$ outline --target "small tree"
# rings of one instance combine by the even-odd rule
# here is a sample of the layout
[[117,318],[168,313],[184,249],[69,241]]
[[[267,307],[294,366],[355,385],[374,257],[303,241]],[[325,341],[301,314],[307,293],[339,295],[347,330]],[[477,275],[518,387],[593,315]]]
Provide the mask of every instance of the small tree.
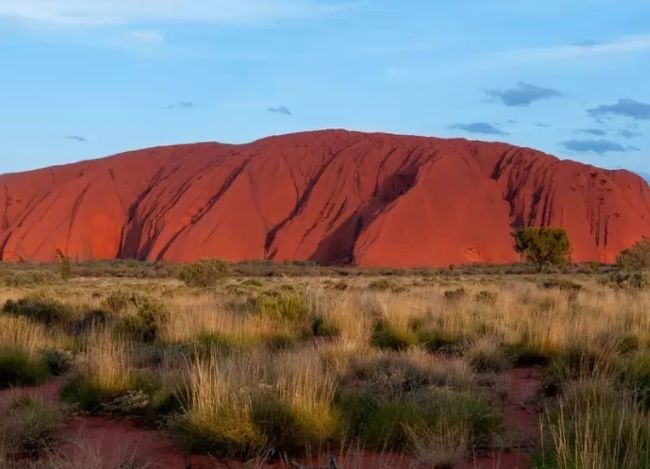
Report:
[[617,265],[619,269],[631,271],[647,270],[650,269],[650,239],[644,238],[628,249],[621,252],[617,259]]
[[548,265],[559,265],[568,261],[570,257],[570,244],[566,230],[561,228],[541,227],[527,227],[513,234],[515,242],[515,250],[528,261],[536,265],[539,273]]
[[56,253],[58,261],[58,265],[59,273],[62,279],[67,282],[70,278],[72,273],[71,261],[69,257],[64,254],[60,249],[56,249]]

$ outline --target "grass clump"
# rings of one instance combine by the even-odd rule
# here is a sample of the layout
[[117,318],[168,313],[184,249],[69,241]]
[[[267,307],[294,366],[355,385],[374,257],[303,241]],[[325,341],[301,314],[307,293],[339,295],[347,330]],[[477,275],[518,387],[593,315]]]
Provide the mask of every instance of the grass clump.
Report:
[[12,402],[7,412],[0,421],[0,434],[5,436],[4,446],[13,454],[35,453],[53,448],[56,438],[56,430],[63,421],[63,417],[60,411],[56,408],[42,400],[31,398],[21,398]]
[[396,324],[392,324],[386,320],[382,320],[377,322],[373,331],[371,340],[371,344],[379,349],[396,351],[405,350],[415,345],[418,340],[417,336],[413,331],[406,327],[401,327]]
[[488,445],[494,436],[501,430],[502,420],[496,411],[487,403],[470,393],[438,388],[425,388],[415,392],[392,397],[382,397],[367,391],[346,396],[342,405],[345,413],[349,410],[356,421],[353,426],[360,433],[360,437],[366,446],[378,450],[400,450],[409,449],[413,452],[418,446],[423,447],[425,437],[453,431],[456,435],[461,435],[460,440],[466,443],[465,451]]
[[621,369],[619,373],[619,380],[625,387],[631,391],[634,398],[644,406],[648,410],[650,410],[650,352],[646,350],[638,353],[628,359],[623,361]]
[[43,383],[49,375],[49,371],[47,365],[43,360],[36,356],[31,356],[28,352],[21,348],[3,345],[0,345],[0,390],[11,387],[37,385]]
[[340,336],[341,332],[340,327],[333,321],[329,318],[324,316],[317,316],[313,318],[310,329],[313,336],[316,337],[336,337]]
[[498,373],[508,368],[510,364],[508,359],[498,340],[492,337],[483,337],[473,342],[465,353],[465,357],[470,365],[476,372],[483,373],[491,372]]
[[69,378],[62,391],[62,398],[68,402],[76,404],[84,411],[96,411],[106,404],[136,388],[136,377],[132,365],[132,351],[129,343],[118,337],[114,337],[107,331],[98,331],[88,335],[82,360],[75,374]]
[[548,440],[547,450],[539,459],[537,467],[550,468],[576,468],[581,467],[624,468],[628,469],[650,467],[650,416],[633,399],[618,394],[607,382],[599,381],[581,381],[570,388],[557,407],[550,409],[546,415],[546,432]]

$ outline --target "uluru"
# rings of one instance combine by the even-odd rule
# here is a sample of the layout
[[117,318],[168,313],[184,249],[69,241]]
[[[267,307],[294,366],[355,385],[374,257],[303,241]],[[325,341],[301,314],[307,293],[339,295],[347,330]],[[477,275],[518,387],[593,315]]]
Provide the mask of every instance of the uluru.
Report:
[[441,266],[476,263],[509,263],[518,260],[510,233],[523,226],[565,227],[571,241],[573,261],[613,262],[619,253],[650,234],[650,190],[644,179],[626,170],[606,170],[506,144],[464,140],[327,130],[272,137],[241,145],[203,143],[152,148],[74,164],[0,176],[2,217],[0,228],[0,254],[2,261],[51,261],[58,249],[75,260],[126,259],[179,262],[208,258],[221,258],[233,261],[260,259],[317,261],[321,263],[397,267]]

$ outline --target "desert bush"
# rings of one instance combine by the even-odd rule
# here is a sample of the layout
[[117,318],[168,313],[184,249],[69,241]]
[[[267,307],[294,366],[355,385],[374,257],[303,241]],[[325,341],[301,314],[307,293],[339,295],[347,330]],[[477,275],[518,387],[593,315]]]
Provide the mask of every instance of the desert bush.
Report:
[[466,290],[463,288],[465,287],[461,287],[453,290],[448,290],[444,292],[444,296],[445,300],[452,302],[458,301],[462,299],[466,296]]
[[498,295],[494,292],[483,290],[474,295],[474,300],[478,303],[489,305],[495,305],[497,300]]
[[610,282],[615,288],[624,289],[634,289],[638,290],[645,289],[649,283],[647,276],[644,272],[638,271],[626,271],[622,270],[612,273],[610,276]]
[[168,319],[169,313],[161,303],[148,299],[139,306],[136,313],[122,317],[117,325],[118,331],[134,340],[142,342],[154,342],[158,337],[161,329]]
[[42,400],[31,398],[21,398],[12,402],[7,413],[0,420],[0,435],[5,435],[5,444],[14,454],[25,453],[33,453],[50,449],[55,445],[57,427],[63,422],[63,417],[60,411],[56,408]]
[[178,275],[179,279],[186,283],[188,286],[197,287],[210,287],[219,283],[230,271],[230,266],[224,261],[216,259],[204,260],[181,266]]
[[308,300],[304,295],[297,291],[290,289],[289,291],[273,290],[259,295],[253,301],[254,308],[257,313],[262,314],[277,320],[284,320],[296,322],[306,317],[312,309]]
[[650,239],[644,238],[631,247],[621,252],[617,258],[617,265],[621,270],[632,271],[646,270],[650,268]]
[[49,349],[41,351],[41,356],[50,374],[57,376],[63,375],[72,369],[73,365],[73,355],[69,351],[61,349]]
[[473,380],[472,372],[462,359],[447,359],[435,360],[424,352],[416,350],[407,352],[385,352],[367,357],[352,359],[348,373],[343,381],[343,385],[353,385],[371,390],[376,395],[386,397],[396,396],[405,393],[411,393],[423,388],[434,386],[446,387],[460,389],[471,387]]
[[[153,300],[139,292],[122,289],[111,291],[102,302],[102,306],[108,317],[111,313],[119,315],[127,313],[133,310],[136,310]],[[105,314],[99,312],[98,316],[103,315]]]
[[72,307],[44,297],[35,295],[22,298],[17,301],[9,300],[4,304],[3,311],[8,314],[16,316],[21,316],[48,326],[66,324],[71,321],[75,315]]
[[387,279],[379,279],[369,282],[367,289],[375,291],[387,291],[395,289],[397,286],[395,282],[391,280]]
[[542,282],[540,286],[545,289],[558,289],[563,291],[572,292],[578,292],[582,290],[582,285],[568,279],[556,278],[552,278],[546,280]]
[[329,318],[322,316],[317,316],[313,318],[311,325],[311,332],[314,337],[337,337],[341,335],[340,327]]
[[411,330],[389,322],[385,320],[379,320],[374,328],[371,340],[372,345],[380,349],[395,350],[395,351],[404,350],[412,346],[416,345],[418,339],[416,334]]

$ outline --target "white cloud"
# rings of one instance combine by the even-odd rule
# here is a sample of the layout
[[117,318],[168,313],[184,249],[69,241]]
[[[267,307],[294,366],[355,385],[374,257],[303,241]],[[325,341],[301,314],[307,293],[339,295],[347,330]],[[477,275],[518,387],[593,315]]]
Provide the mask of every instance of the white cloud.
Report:
[[135,30],[129,31],[126,35],[127,41],[134,42],[143,44],[148,45],[152,45],[160,43],[164,41],[164,36],[161,32],[154,30]]
[[340,0],[333,1],[311,0],[0,0],[0,16],[31,21],[70,24],[93,24],[132,23],[152,21],[165,21],[227,23],[252,23],[297,18],[315,17],[331,13],[348,6]]

